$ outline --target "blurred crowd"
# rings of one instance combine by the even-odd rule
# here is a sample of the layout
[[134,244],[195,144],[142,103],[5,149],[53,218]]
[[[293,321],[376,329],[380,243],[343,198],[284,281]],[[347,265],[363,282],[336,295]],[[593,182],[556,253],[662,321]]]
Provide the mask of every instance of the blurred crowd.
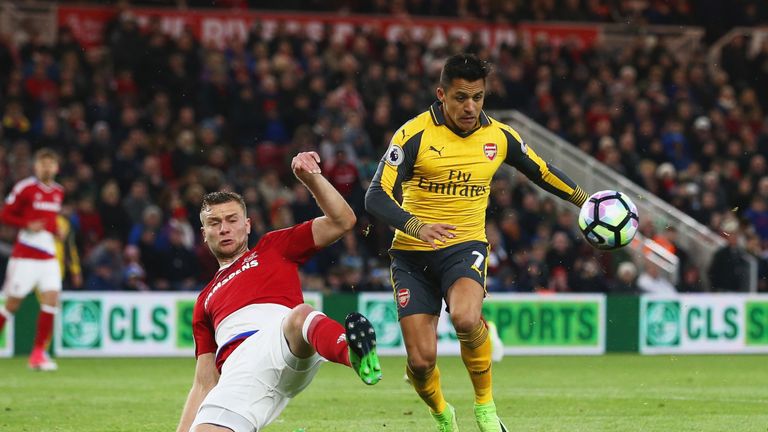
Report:
[[267,2],[256,0],[85,0],[92,3],[107,4],[127,4],[157,6],[174,6],[184,8],[267,9],[301,11],[318,11],[348,14],[372,14],[402,16],[455,17],[466,19],[476,19],[497,23],[517,23],[523,21],[547,21],[615,23],[635,25],[696,25],[706,28],[708,40],[712,42],[733,26],[750,26],[761,25],[768,17],[768,5],[759,0],[643,0],[368,0],[283,0],[279,2]]
[[[55,45],[45,45],[38,36],[17,47],[0,38],[0,190],[7,193],[15,182],[30,175],[30,155],[38,148],[51,147],[63,155],[59,181],[66,189],[65,214],[73,225],[85,272],[83,289],[116,290],[195,290],[206,284],[218,267],[200,237],[199,203],[206,192],[223,189],[241,192],[247,203],[254,243],[266,230],[283,228],[321,214],[307,190],[293,178],[288,161],[297,151],[319,151],[325,175],[352,205],[358,216],[358,228],[302,267],[304,287],[332,293],[390,289],[388,267],[392,230],[365,214],[363,195],[392,134],[401,124],[429,107],[443,60],[450,54],[469,50],[494,63],[484,109],[519,109],[589,154],[728,238],[729,246],[717,254],[711,269],[696,268],[675,241],[675,227],[657,227],[649,217],[641,227],[643,235],[658,241],[681,259],[679,281],[675,287],[651,264],[638,269],[623,252],[598,253],[583,242],[575,227],[576,212],[559,212],[552,198],[540,200],[526,180],[503,173],[493,184],[487,229],[492,251],[489,261],[489,290],[628,293],[702,290],[701,275],[707,271],[716,291],[730,290],[744,253],[754,255],[760,264],[760,289],[765,290],[768,249],[768,127],[762,105],[768,98],[768,41],[756,55],[748,54],[746,40],[738,37],[723,50],[722,69],[710,71],[703,50],[682,61],[661,39],[641,37],[614,52],[598,44],[591,47],[555,46],[542,39],[531,46],[502,46],[496,53],[473,41],[450,40],[443,46],[429,46],[406,37],[394,43],[373,32],[359,29],[347,40],[313,40],[281,27],[267,41],[255,27],[244,42],[231,41],[223,50],[201,46],[189,31],[171,39],[155,19],[141,30],[130,15],[120,15],[106,27],[106,50],[83,50],[67,28],[60,29]],[[0,253],[6,253],[16,233],[0,226]],[[688,4],[681,2],[642,2],[662,8]],[[406,6],[443,2],[387,2]],[[560,4],[554,1],[535,1],[533,5]]]

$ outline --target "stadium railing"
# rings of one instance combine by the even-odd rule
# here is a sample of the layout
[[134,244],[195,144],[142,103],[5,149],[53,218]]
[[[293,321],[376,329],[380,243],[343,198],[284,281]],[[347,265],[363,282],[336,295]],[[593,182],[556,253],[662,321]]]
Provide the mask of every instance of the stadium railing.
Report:
[[55,42],[58,29],[55,4],[50,2],[28,1],[23,2],[5,1],[0,1],[0,32],[10,35],[13,42],[18,45],[27,41],[33,34],[39,36],[43,42],[50,44]]
[[[641,218],[650,218],[658,231],[670,226],[675,227],[678,233],[678,243],[688,253],[691,260],[700,270],[702,288],[707,291],[710,287],[707,272],[714,253],[726,243],[724,239],[694,219],[608,167],[590,155],[588,155],[518,111],[510,110],[488,112],[491,116],[510,125],[520,133],[523,139],[531,143],[542,158],[562,169],[589,193],[608,189],[619,190],[628,194],[636,204]],[[677,257],[655,241],[638,235],[638,241],[633,242],[630,247],[634,260],[639,268],[643,268],[646,259],[658,265],[666,276],[673,284],[677,283],[679,263]],[[737,287],[737,291],[757,292],[757,262],[751,255],[748,260],[751,276],[747,287]],[[564,207],[571,204],[556,199],[557,204]],[[547,193],[541,190],[542,195]]]
[[657,41],[663,42],[671,53],[675,56],[678,61],[687,62],[693,54],[700,49],[705,32],[703,28],[695,26],[655,25],[633,25],[621,23],[600,23],[603,47],[611,51],[618,51],[630,46],[640,37],[652,38]]
[[750,59],[757,55],[768,38],[768,27],[735,27],[721,37],[710,46],[707,53],[707,63],[710,75],[714,77],[721,68],[722,49],[731,42],[735,37],[743,36],[748,38],[745,55]]

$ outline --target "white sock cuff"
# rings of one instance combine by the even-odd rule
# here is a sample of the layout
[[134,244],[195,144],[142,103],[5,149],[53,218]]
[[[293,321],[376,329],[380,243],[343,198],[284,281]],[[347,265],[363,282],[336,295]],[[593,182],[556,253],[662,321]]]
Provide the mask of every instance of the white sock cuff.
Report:
[[58,307],[42,304],[39,309],[43,312],[50,313],[48,314],[56,315],[58,311]]
[[316,310],[309,313],[302,326],[302,336],[305,342],[310,343],[308,339],[308,333],[309,327],[311,323],[315,317],[320,315],[325,316],[325,314]]

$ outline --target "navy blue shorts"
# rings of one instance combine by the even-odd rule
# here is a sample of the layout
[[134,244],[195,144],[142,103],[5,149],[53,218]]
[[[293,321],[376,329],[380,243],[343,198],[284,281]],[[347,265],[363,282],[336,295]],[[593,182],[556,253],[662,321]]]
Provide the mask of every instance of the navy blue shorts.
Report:
[[420,251],[390,250],[391,260],[391,274],[395,298],[398,308],[398,315],[400,319],[406,316],[416,314],[427,314],[439,316],[442,303],[449,289],[459,278],[466,277],[476,281],[485,289],[488,249],[488,244],[480,241],[470,241],[434,251]]

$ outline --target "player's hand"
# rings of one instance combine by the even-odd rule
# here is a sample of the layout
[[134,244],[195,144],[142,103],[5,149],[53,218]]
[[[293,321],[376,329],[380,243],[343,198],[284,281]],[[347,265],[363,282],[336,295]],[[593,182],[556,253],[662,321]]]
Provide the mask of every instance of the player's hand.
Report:
[[44,221],[40,220],[33,220],[28,223],[26,229],[31,231],[36,232],[42,231],[45,227],[45,225]]
[[291,166],[293,173],[300,179],[307,174],[321,174],[320,162],[320,158],[317,153],[312,151],[313,152],[300,152],[292,159]]
[[71,280],[73,287],[78,288],[82,287],[83,279],[81,274],[72,274],[71,279]]
[[456,226],[448,224],[436,223],[438,224],[426,224],[422,226],[418,233],[418,238],[430,244],[433,249],[437,249],[438,247],[437,242],[442,242],[444,245],[448,239],[455,238],[455,235],[451,231],[456,229]]

